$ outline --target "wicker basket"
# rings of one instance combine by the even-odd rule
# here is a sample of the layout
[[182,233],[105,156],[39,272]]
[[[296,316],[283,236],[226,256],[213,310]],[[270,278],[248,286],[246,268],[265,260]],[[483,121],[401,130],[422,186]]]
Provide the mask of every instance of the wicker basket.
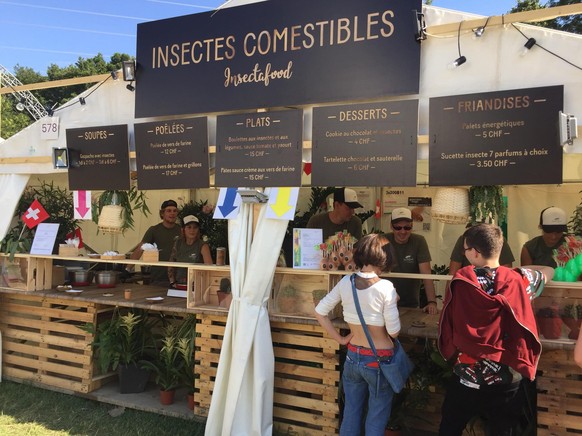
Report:
[[441,188],[436,193],[431,212],[431,217],[437,221],[449,224],[465,224],[468,222],[470,213],[468,189],[464,188]]
[[98,227],[102,232],[107,233],[120,233],[123,225],[123,210],[122,206],[116,205],[107,205],[102,207],[101,213],[98,220]]

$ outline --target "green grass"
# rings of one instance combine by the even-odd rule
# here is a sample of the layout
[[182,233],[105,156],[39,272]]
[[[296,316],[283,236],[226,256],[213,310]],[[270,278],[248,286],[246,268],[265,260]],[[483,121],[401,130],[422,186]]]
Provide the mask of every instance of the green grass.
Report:
[[164,436],[195,436],[204,434],[204,424],[156,414],[129,409],[125,409],[119,416],[113,416],[108,412],[120,409],[116,406],[65,394],[59,393],[9,381],[3,381],[0,385],[0,435],[36,436],[93,435],[110,436],[114,435],[133,436],[149,435]]

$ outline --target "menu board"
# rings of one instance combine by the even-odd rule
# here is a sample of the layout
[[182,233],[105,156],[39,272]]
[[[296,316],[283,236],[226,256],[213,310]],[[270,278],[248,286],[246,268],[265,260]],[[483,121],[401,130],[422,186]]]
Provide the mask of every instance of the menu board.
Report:
[[127,125],[120,125],[89,127],[66,130],[67,147],[69,151],[69,160],[70,164],[68,174],[70,190],[128,190],[130,186],[130,175],[128,145],[128,136]]
[[300,186],[302,166],[302,135],[303,113],[300,109],[280,111],[217,116],[216,165],[215,185],[219,187],[287,187]]
[[429,182],[430,186],[534,184],[562,184],[562,171],[563,151],[560,145],[558,118],[563,106],[563,86],[556,86],[431,98],[430,107]]
[[312,186],[416,186],[418,100],[401,101],[372,103],[351,105],[316,107],[313,111]]
[[207,117],[198,117],[200,118],[180,119],[168,121],[160,121],[135,124],[136,159],[139,189],[145,190],[152,189],[178,189],[205,188],[209,187],[208,143],[207,124]]

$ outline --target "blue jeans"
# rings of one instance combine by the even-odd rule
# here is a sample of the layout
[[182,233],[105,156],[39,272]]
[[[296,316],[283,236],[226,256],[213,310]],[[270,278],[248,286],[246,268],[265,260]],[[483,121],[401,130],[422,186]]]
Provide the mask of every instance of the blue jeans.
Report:
[[342,380],[345,396],[344,414],[340,429],[340,436],[356,436],[361,434],[363,418],[367,399],[367,413],[365,419],[365,436],[383,436],[391,411],[393,392],[388,382],[378,368],[365,366],[376,361],[375,357],[362,355],[348,350],[342,376]]

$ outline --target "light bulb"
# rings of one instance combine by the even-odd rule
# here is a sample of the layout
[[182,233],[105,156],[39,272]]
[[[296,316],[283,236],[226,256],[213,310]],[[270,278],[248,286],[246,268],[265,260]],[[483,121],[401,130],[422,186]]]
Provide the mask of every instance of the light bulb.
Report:
[[464,56],[460,56],[460,57],[456,59],[448,65],[449,70],[450,69],[454,69],[458,67],[466,62],[466,57]]
[[536,40],[533,38],[529,38],[525,44],[524,45],[520,52],[520,55],[523,56],[527,55],[532,47],[536,44]]

